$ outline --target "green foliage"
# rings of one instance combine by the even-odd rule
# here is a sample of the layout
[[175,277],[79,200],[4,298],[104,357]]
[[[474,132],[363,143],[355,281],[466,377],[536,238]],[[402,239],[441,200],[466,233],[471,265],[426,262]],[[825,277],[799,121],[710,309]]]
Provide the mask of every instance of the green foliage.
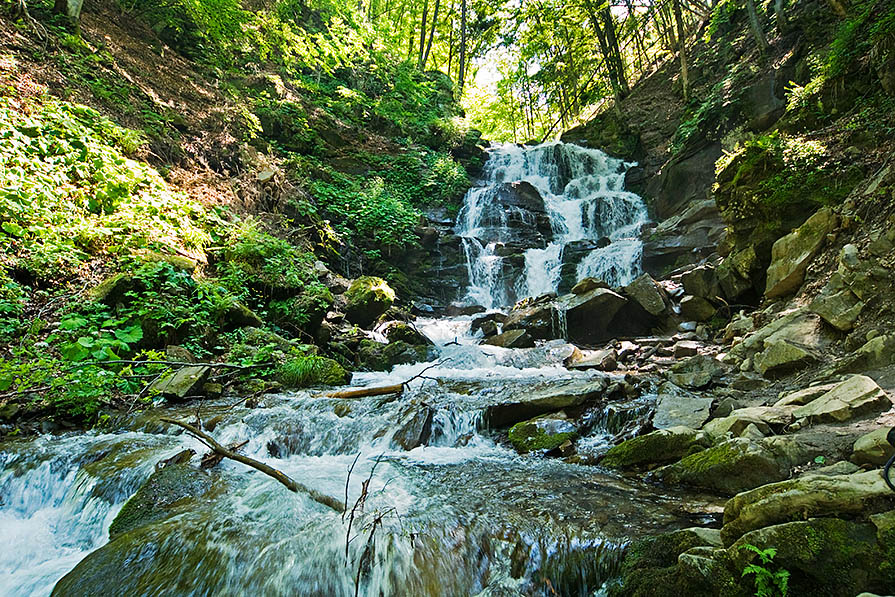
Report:
[[26,115],[10,102],[0,97],[0,253],[5,253],[38,278],[53,279],[70,272],[81,262],[98,253],[126,253],[137,248],[202,247],[209,239],[201,227],[203,210],[184,196],[171,192],[156,171],[145,165],[125,157],[123,151],[131,150],[142,142],[139,134],[117,126],[90,108],[62,102],[47,101]]
[[748,564],[742,572],[742,576],[753,575],[756,588],[756,597],[785,597],[788,593],[788,581],[790,574],[787,570],[773,570],[770,568],[777,549],[769,548],[762,550],[751,544],[740,545],[740,549],[751,551],[758,555],[761,564]]
[[289,360],[281,365],[277,370],[277,377],[286,387],[299,388],[317,385],[338,385],[346,383],[350,377],[343,367],[332,359],[316,356],[299,356]]
[[723,0],[714,6],[704,39],[707,42],[718,37],[721,34],[725,33],[729,28],[733,17],[739,7],[737,0]]

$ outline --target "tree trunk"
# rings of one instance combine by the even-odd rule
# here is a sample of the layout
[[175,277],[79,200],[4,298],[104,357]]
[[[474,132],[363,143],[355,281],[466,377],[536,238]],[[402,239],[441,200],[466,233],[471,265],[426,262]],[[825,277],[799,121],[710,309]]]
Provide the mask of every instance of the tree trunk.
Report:
[[681,65],[681,75],[684,101],[689,102],[689,78],[685,44],[686,38],[684,30],[683,21],[680,4],[681,0],[673,0],[673,8],[676,26],[677,27],[678,47]]
[[53,10],[54,13],[62,15],[68,18],[75,27],[78,27],[80,15],[83,5],[83,0],[55,0]]
[[787,18],[783,8],[783,0],[775,0],[774,5],[774,9],[777,22],[777,27],[781,34],[784,34],[788,31],[789,27]]
[[459,96],[462,97],[464,86],[466,63],[466,56],[467,34],[466,30],[467,18],[467,0],[461,0],[461,17],[460,40],[459,58],[458,87]]
[[599,17],[593,4],[592,0],[585,0],[585,6],[587,7],[603,58],[604,65],[612,87],[616,105],[617,108],[622,94],[622,88],[616,63],[612,55],[607,38],[601,26]]
[[603,8],[602,15],[607,41],[611,55],[618,77],[621,90],[626,94],[629,90],[625,70],[625,66],[621,54],[614,21],[608,1]]
[[440,0],[436,0],[432,16],[429,38],[421,61],[420,68],[421,71],[425,69],[432,46],[434,38],[440,5]]
[[425,52],[425,46],[427,29],[428,9],[428,0],[424,0],[421,22],[419,40],[419,48],[417,64],[419,69],[422,70],[423,56]]
[[754,0],[746,0],[746,4],[750,27],[756,40],[760,54],[765,54],[768,48],[768,43],[765,37],[763,30],[759,21],[755,5]]

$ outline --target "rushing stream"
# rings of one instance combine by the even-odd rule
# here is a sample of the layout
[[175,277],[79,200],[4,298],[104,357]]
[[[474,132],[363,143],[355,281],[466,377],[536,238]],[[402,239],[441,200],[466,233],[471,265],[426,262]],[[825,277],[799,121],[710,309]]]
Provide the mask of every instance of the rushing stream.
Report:
[[[577,444],[580,462],[515,453],[489,425],[489,408],[519,400],[533,392],[558,389],[578,390],[606,381],[607,373],[569,371],[561,364],[570,348],[559,340],[529,350],[481,346],[470,332],[470,317],[417,321],[417,325],[440,349],[438,363],[401,365],[388,373],[356,373],[353,386],[377,386],[399,383],[422,373],[402,395],[342,400],[307,391],[266,396],[256,409],[204,401],[200,416],[219,443],[247,443],[241,453],[274,466],[301,483],[341,501],[354,505],[369,477],[366,500],[351,519],[284,487],[270,477],[227,459],[211,471],[212,487],[168,519],[124,533],[107,546],[110,525],[125,503],[154,471],[157,463],[189,447],[197,452],[193,464],[208,450],[196,440],[157,420],[163,415],[193,421],[197,405],[159,408],[127,418],[116,433],[83,432],[0,443],[0,596],[49,595],[58,581],[75,567],[79,585],[66,576],[56,590],[62,595],[182,595],[423,596],[598,595],[617,570],[623,547],[634,536],[705,522],[700,515],[718,505],[712,498],[672,493],[590,464],[621,428],[650,413],[650,395],[621,403],[597,402],[578,418],[589,422]],[[573,238],[608,235],[614,252],[634,256],[640,248],[627,236],[643,217],[639,202],[619,187],[624,166],[597,152],[577,149],[550,153],[550,144],[524,154],[517,147],[494,151],[488,170],[495,180],[520,178],[518,159],[546,170],[550,155],[579,154],[598,170],[600,182],[585,182],[579,162],[571,161],[572,176],[562,189],[580,188],[582,199],[598,187],[614,208],[561,199],[559,185],[546,173],[538,183],[557,231],[550,243],[526,253],[526,293],[538,293],[556,282],[537,278],[534,263],[551,251],[560,251]],[[588,273],[608,272],[606,264],[586,260],[577,265]],[[624,269],[614,260],[619,280],[634,274],[636,259]],[[609,229],[598,221],[604,213],[623,213]],[[494,290],[470,290],[501,304]],[[476,216],[466,213],[470,242]],[[473,196],[466,206],[471,213],[479,201]],[[561,228],[554,215],[565,214]]]

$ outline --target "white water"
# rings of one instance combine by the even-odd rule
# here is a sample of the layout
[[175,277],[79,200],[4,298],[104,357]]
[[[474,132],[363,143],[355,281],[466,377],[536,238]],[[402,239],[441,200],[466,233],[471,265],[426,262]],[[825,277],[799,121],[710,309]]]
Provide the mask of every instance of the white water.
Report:
[[[477,346],[468,331],[472,317],[417,321],[418,327],[439,345],[442,357],[437,363],[402,365],[389,373],[358,373],[354,386],[396,383],[420,373],[435,379],[417,379],[399,399],[375,397],[350,402],[349,412],[337,414],[340,401],[305,392],[266,397],[261,409],[202,407],[205,421],[218,412],[225,418],[212,433],[220,443],[249,441],[241,452],[273,466],[318,491],[343,499],[348,467],[359,458],[349,484],[350,504],[360,495],[361,485],[376,465],[364,513],[355,524],[346,561],[347,521],[301,494],[292,494],[267,476],[227,460],[215,472],[226,489],[219,497],[151,529],[123,547],[128,564],[119,579],[116,571],[96,581],[110,595],[353,595],[356,572],[369,533],[364,533],[378,513],[389,512],[376,533],[374,556],[360,586],[361,596],[549,595],[542,579],[547,578],[565,595],[593,596],[617,566],[620,548],[631,534],[690,524],[678,516],[679,501],[594,468],[516,454],[487,429],[483,409],[539,389],[590,380],[605,374],[567,371],[561,364],[570,349],[559,340],[525,351]],[[89,553],[107,543],[109,526],[126,500],[152,472],[156,462],[188,447],[204,454],[205,448],[197,441],[154,422],[157,413],[119,434],[82,433],[0,445],[0,532],[5,544],[0,553],[0,596],[48,596],[56,582]],[[433,412],[430,439],[412,450],[403,450],[393,439],[423,404]],[[599,452],[613,428],[600,421],[581,445]],[[187,420],[195,415],[195,404],[161,413]],[[520,552],[524,554],[522,572],[511,572]]]
[[[491,308],[505,307],[521,298],[557,291],[560,285],[564,254],[570,243],[608,238],[611,242],[608,246],[590,251],[576,266],[577,279],[589,276],[600,278],[613,286],[629,283],[639,273],[642,248],[639,229],[648,220],[645,204],[639,196],[624,190],[625,172],[631,165],[594,149],[555,142],[534,146],[502,145],[490,150],[481,183],[467,193],[458,219],[457,232],[463,239],[470,283],[465,301]],[[543,246],[524,246],[524,269],[515,281],[500,248],[519,242],[519,231],[525,229],[534,230],[537,222],[530,211],[506,204],[504,183],[528,182],[541,194],[553,237]]]

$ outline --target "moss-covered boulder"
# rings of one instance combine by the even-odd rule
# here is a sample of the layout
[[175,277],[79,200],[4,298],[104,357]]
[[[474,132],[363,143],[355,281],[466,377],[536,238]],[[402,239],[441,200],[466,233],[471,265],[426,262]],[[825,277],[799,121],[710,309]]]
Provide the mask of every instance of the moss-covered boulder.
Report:
[[322,385],[344,385],[350,382],[351,374],[335,360],[313,355],[292,358],[278,367],[276,375],[278,381],[286,388],[301,388]]
[[518,423],[511,428],[508,433],[508,440],[519,453],[525,453],[537,451],[550,451],[558,448],[568,441],[574,441],[579,436],[575,427],[570,421],[563,418],[547,417],[541,417]]
[[793,467],[821,454],[818,450],[788,437],[774,437],[754,441],[744,438],[735,438],[699,452],[687,456],[680,461],[657,470],[650,476],[667,484],[683,484],[711,490],[730,495],[749,490],[762,485],[787,479]]
[[820,249],[827,236],[837,225],[837,217],[828,207],[819,210],[799,228],[775,242],[772,249],[771,263],[767,271],[767,279],[765,293],[766,298],[777,298],[794,292],[801,286],[808,266]]
[[396,297],[395,293],[382,278],[371,276],[364,276],[353,281],[345,295],[347,302],[345,313],[348,320],[358,325],[365,327],[371,324],[391,307]]
[[430,346],[434,344],[431,340],[424,335],[413,325],[405,322],[397,321],[387,323],[383,332],[386,338],[391,342],[401,341],[414,346]]
[[433,347],[427,346],[414,346],[402,341],[391,342],[384,344],[368,340],[362,340],[357,353],[360,368],[375,371],[387,371],[399,364],[406,364],[430,360],[435,357],[435,351]]
[[600,462],[603,466],[619,469],[646,466],[674,461],[711,445],[711,440],[706,434],[687,427],[678,426],[667,429],[658,430],[651,433],[628,440],[611,448]]
[[208,497],[223,489],[211,474],[196,468],[182,464],[166,465],[153,473],[134,495],[125,504],[110,526],[110,541],[127,532],[165,519],[187,510],[198,500]]

